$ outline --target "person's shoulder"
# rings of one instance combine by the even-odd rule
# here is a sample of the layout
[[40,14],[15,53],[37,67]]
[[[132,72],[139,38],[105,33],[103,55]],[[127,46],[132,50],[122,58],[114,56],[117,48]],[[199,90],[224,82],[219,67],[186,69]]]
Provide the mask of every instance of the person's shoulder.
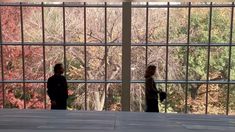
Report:
[[52,76],[48,78],[48,82],[49,81],[54,79],[54,75],[52,75]]

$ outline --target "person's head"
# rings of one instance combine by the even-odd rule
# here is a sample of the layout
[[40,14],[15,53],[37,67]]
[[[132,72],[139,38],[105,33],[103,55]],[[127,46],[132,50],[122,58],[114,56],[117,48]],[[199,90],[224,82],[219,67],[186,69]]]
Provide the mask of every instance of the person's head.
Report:
[[54,66],[54,73],[57,74],[63,74],[64,70],[63,65],[64,64],[58,63]]
[[149,65],[146,70],[145,74],[145,78],[151,77],[155,74],[156,70],[156,66],[152,65]]

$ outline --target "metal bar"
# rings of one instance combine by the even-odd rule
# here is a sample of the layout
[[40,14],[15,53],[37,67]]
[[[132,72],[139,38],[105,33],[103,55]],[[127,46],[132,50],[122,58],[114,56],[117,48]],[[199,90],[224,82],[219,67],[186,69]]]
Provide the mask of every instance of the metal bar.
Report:
[[[47,95],[46,88],[46,64],[45,49],[45,44],[44,46],[45,40],[45,27],[44,23],[45,25],[44,14],[44,7],[43,6],[41,7],[42,13],[42,38],[43,46],[42,44],[43,48],[43,75],[44,83],[43,81],[44,85],[44,107],[46,110],[46,103],[47,105],[46,98],[46,93]],[[41,4],[43,5],[43,1]]]
[[[33,3],[22,3],[22,6],[25,7],[67,7],[65,8],[69,7],[67,8],[72,7],[70,8],[78,7],[83,8],[81,7],[96,8],[103,8],[106,6],[104,5],[90,4],[84,5],[80,4],[82,5],[71,4],[66,3],[64,6],[61,1],[61,4],[46,4],[42,5]],[[0,6],[19,6],[19,3],[14,3],[7,2],[5,3],[0,3]],[[115,4],[109,4],[111,5],[107,5],[107,7],[112,8],[120,8],[123,6]]]
[[147,68],[148,64],[148,29],[149,15],[149,8],[148,7],[149,3],[147,1],[146,5],[147,3],[146,8],[146,31],[145,42],[146,40],[145,45],[146,49],[145,54],[146,59],[145,60],[145,64],[146,68],[145,69]]
[[[229,55],[228,70],[228,81],[230,81],[231,77],[230,78],[231,72],[231,66],[232,50],[232,46],[231,46],[233,39],[233,26],[234,16],[233,18],[234,14],[234,2],[232,2],[233,7],[231,7],[231,17],[230,32],[230,39],[229,44],[230,42],[229,51]],[[229,106],[230,90],[230,83],[226,84],[228,85],[227,88],[227,95],[226,110],[226,115],[230,114],[229,113]]]
[[185,113],[189,112],[188,111],[188,107],[187,109],[188,104],[188,100],[187,102],[188,96],[188,76],[189,72],[188,74],[189,70],[189,50],[190,36],[190,28],[191,20],[190,22],[191,16],[191,2],[189,2],[188,15],[188,23],[187,38],[187,43],[188,43],[187,47],[186,62],[186,80],[187,84],[186,82],[185,98]]
[[[65,7],[64,5],[63,7],[63,41],[64,45],[63,43],[64,58],[64,74],[66,79],[67,77],[67,66],[66,51],[66,44],[65,46],[66,40],[66,29],[65,18],[66,20],[65,13]],[[63,1],[63,6],[64,4],[64,3]]]
[[[56,42],[43,42],[45,43],[39,42],[24,42],[24,45],[43,46],[41,45],[50,46],[65,46],[63,45],[70,46],[85,46],[85,44],[83,43],[76,43],[68,42],[64,43]],[[20,42],[2,42],[2,45],[14,46],[21,45],[23,44]],[[231,45],[228,43],[211,43],[210,45],[211,47],[216,46],[224,46],[226,47]],[[169,43],[169,47],[182,46],[186,46],[189,44],[185,43]],[[208,43],[190,43],[190,46],[194,46],[207,47],[208,45]],[[148,42],[148,46],[165,46],[168,44],[164,43],[158,43]],[[105,45],[104,43],[100,44],[101,43],[86,43],[87,46],[105,46]],[[107,43],[106,45],[108,46],[122,46],[122,43]],[[146,46],[146,44],[144,43],[132,43],[132,46]],[[235,42],[234,44],[233,42],[231,46],[235,46]]]
[[145,36],[146,34],[145,38],[146,36],[145,41],[146,41],[145,44],[145,69],[147,69],[148,65],[148,37],[149,33],[148,35],[148,29],[149,15],[149,8],[148,7],[149,3],[147,1],[146,4],[146,31]]
[[[209,40],[208,49],[207,64],[207,80],[208,82],[209,80],[210,66],[210,54],[211,46],[210,48],[211,38],[211,32],[212,18],[212,2],[210,3],[211,7],[210,5],[210,10],[209,14],[210,12],[209,16],[210,14],[209,19],[209,33],[208,42]],[[206,105],[205,114],[208,114],[208,97],[209,85],[207,81],[206,87]]]
[[24,48],[24,29],[23,25],[24,27],[23,18],[23,8],[20,2],[20,16],[21,30],[21,35],[22,49],[22,62],[23,76],[23,89],[24,103],[24,109],[26,109],[26,95],[25,80],[25,64],[23,63],[25,63]]
[[[22,3],[22,6],[27,7],[27,6],[32,7],[63,7],[63,4],[45,4],[43,5],[31,3]],[[86,5],[79,5],[66,3],[64,6],[67,7],[84,7],[86,6],[88,8],[104,8],[105,6],[105,5],[90,4]],[[188,5],[184,5],[176,4],[174,5],[149,5],[150,8],[168,8],[166,7],[175,8],[188,8]],[[210,5],[200,4],[194,4],[193,3],[192,8],[206,8],[210,7]],[[13,3],[8,2],[4,3],[0,3],[0,6],[19,6],[19,3]],[[234,7],[234,5],[228,4],[223,4],[219,5],[213,5],[213,7],[224,8],[230,7]],[[107,5],[108,8],[122,8],[122,5],[116,4],[111,4]],[[133,8],[146,8],[146,5],[132,5]]]
[[[3,43],[2,34],[2,9],[0,6],[0,39],[1,47],[0,45],[1,51],[1,73],[2,81],[4,81],[4,67],[3,62],[4,64],[3,58],[4,60],[3,55],[3,48],[2,41]],[[2,93],[3,103],[2,101],[3,105],[2,103],[4,109],[5,105],[5,94],[4,83],[0,84],[2,85]]]
[[[199,80],[188,80],[189,85],[190,84],[204,84],[208,82],[210,84],[235,84],[235,80],[226,81],[224,80],[215,81]],[[107,80],[106,82],[101,80],[87,80],[86,82],[89,83],[120,83],[123,81],[121,80]],[[167,83],[170,84],[186,84],[187,82],[186,80],[168,80]],[[0,81],[0,83],[23,83],[23,80],[3,80],[5,81]],[[46,81],[42,80],[25,80],[25,83],[46,83]],[[68,80],[68,83],[85,83],[85,81],[86,80]],[[129,82],[134,83],[143,83],[146,81],[142,80],[132,80]],[[164,83],[167,81],[163,80],[157,80],[154,82],[159,83]]]
[[[166,80],[165,85],[165,90],[166,94],[168,91],[167,87],[168,89],[168,82],[167,84],[168,78],[168,58],[169,46],[168,48],[169,40],[169,17],[170,11],[169,7],[170,3],[168,1],[167,14],[167,24],[166,31],[167,29],[166,34],[167,32],[166,37],[166,45],[167,43],[166,48],[166,67],[164,68],[166,68],[165,72],[166,70],[165,75],[165,82]],[[167,113],[167,104],[168,98],[166,98],[165,105],[165,113]]]
[[130,70],[131,64],[130,65],[131,55],[131,2],[123,2],[122,15],[122,40],[123,44],[122,51],[122,66],[125,66],[125,68],[122,68],[122,95],[121,97],[122,111],[130,111],[130,82],[131,78],[130,74],[131,68]]
[[[169,8],[167,7],[174,8],[188,8],[188,5],[183,5],[177,4],[179,5],[149,5],[149,8]],[[191,5],[192,8],[207,8],[211,6],[209,5],[200,4],[198,5]],[[213,7],[223,8],[232,7],[230,4],[224,4],[220,5],[213,5]],[[136,8],[144,8],[147,6],[145,5],[134,5],[131,7]]]
[[85,72],[85,110],[87,110],[87,52],[86,54],[87,50],[86,45],[87,41],[86,32],[86,26],[87,28],[86,23],[86,2],[84,2],[84,63],[85,67],[84,65],[85,69],[84,68]]
[[[108,53],[107,44],[107,2],[105,2],[105,8],[104,9],[105,13],[105,17],[104,15],[105,19],[105,28],[104,26],[105,30],[104,28],[105,38],[105,82],[107,81],[107,53],[108,55],[107,51]],[[105,83],[105,105],[105,110],[107,110],[107,83]]]

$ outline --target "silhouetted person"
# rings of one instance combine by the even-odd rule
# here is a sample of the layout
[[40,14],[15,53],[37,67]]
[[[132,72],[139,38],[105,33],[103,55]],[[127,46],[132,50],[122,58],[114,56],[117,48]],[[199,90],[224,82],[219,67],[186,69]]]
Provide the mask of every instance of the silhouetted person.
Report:
[[156,66],[152,65],[151,65],[147,67],[145,75],[145,87],[146,103],[146,112],[159,112],[158,103],[158,95],[159,91],[157,89],[154,81],[153,76],[154,75],[156,70]]
[[66,110],[67,105],[68,91],[67,82],[65,77],[63,76],[62,75],[64,71],[63,65],[59,63],[54,66],[54,75],[49,78],[47,84],[48,91],[47,91],[51,101],[51,109],[57,109]]

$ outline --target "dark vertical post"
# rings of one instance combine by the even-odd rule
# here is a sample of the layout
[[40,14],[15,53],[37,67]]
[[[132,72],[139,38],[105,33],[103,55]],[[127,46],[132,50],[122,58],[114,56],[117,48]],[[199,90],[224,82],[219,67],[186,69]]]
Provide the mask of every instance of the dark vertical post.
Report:
[[229,113],[229,106],[230,90],[230,82],[231,76],[230,78],[231,72],[231,62],[232,56],[231,58],[232,54],[232,44],[233,38],[232,40],[233,36],[233,26],[234,16],[233,18],[234,14],[234,2],[232,2],[231,13],[231,17],[230,30],[230,34],[229,49],[229,56],[228,71],[228,82],[227,86],[228,86],[227,90],[227,94],[226,109],[226,115],[230,114]]
[[26,109],[26,95],[25,80],[25,64],[23,63],[25,63],[24,48],[24,29],[23,25],[24,27],[23,20],[23,10],[22,3],[20,3],[20,16],[21,30],[21,35],[22,49],[22,62],[23,76],[23,89],[24,103],[24,109]]
[[87,41],[86,34],[86,2],[84,2],[84,60],[85,64],[84,62],[85,74],[85,110],[87,110],[87,54],[86,51],[87,53],[86,45]]
[[46,65],[45,50],[45,28],[44,13],[44,5],[42,1],[41,5],[42,17],[42,36],[43,50],[43,71],[44,77],[43,75],[44,83],[44,107],[46,110],[46,102],[47,104],[46,99],[46,93],[47,95],[46,88]]
[[209,38],[208,43],[208,49],[207,64],[207,77],[206,92],[206,105],[205,114],[208,114],[208,95],[209,89],[208,91],[209,87],[209,80],[210,66],[210,58],[211,44],[211,32],[212,18],[212,1],[210,4],[209,20],[209,36],[208,40]]
[[187,46],[186,61],[186,83],[185,98],[185,113],[189,112],[188,111],[187,107],[188,105],[187,98],[188,100],[188,85],[189,85],[188,81],[189,77],[188,79],[189,65],[189,50],[190,36],[190,26],[191,20],[190,22],[191,16],[191,2],[189,2],[188,11],[188,23],[187,38]]
[[[168,54],[169,50],[169,20],[170,8],[170,4],[168,1],[167,8],[167,24],[166,31],[167,29],[166,34],[167,32],[166,37],[166,65],[165,70],[166,68],[165,81],[165,92],[168,93],[168,88],[167,90],[168,86],[168,56],[169,52]],[[165,106],[165,113],[167,113],[167,100],[168,100],[166,97]]]
[[3,105],[3,109],[5,106],[5,96],[4,81],[4,69],[3,62],[4,64],[3,58],[4,60],[3,55],[3,47],[2,32],[2,7],[0,7],[0,41],[1,47],[0,45],[1,51],[1,73],[2,81],[3,81],[1,85],[2,85],[2,91]]
[[105,17],[104,15],[105,19],[105,28],[104,26],[105,30],[104,28],[105,40],[105,110],[107,110],[107,53],[108,55],[107,51],[108,53],[107,44],[107,4],[105,1],[105,9],[104,7],[105,11],[104,9],[105,13]]
[[131,49],[131,2],[123,2],[122,9],[122,25],[123,23],[122,30],[122,40],[123,44],[122,51],[122,66],[125,66],[125,68],[122,68],[122,95],[121,97],[122,111],[130,111],[130,71]]

